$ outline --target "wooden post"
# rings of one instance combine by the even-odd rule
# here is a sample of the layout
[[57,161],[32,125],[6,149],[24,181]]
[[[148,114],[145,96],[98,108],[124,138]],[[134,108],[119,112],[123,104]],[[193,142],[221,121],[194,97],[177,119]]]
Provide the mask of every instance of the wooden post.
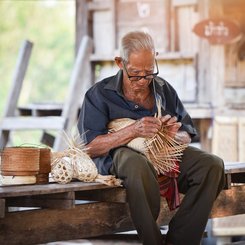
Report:
[[5,199],[2,199],[1,197],[0,202],[0,219],[3,218],[4,218],[5,214]]
[[75,53],[77,54],[79,50],[79,46],[83,37],[86,35],[92,36],[89,20],[89,19],[88,0],[76,0],[75,5],[76,3],[76,18],[75,27],[76,25],[75,34]]
[[[12,85],[7,101],[7,102],[3,116],[4,117],[14,116],[18,101],[22,86],[23,82],[27,69],[32,49],[33,45],[30,41],[27,40],[23,42],[23,43],[20,50],[16,66],[13,78]],[[9,136],[9,131],[4,131],[0,129],[0,148],[2,148],[7,144]]]

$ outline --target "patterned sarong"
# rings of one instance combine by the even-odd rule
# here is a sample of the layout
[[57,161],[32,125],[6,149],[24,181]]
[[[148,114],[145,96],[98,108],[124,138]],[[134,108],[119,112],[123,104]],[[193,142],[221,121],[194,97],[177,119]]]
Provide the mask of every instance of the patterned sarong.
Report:
[[177,182],[178,173],[174,171],[169,171],[171,172],[168,172],[164,175],[158,175],[158,181],[160,188],[160,195],[166,199],[168,206],[171,211],[179,207],[180,203],[180,197],[178,189]]

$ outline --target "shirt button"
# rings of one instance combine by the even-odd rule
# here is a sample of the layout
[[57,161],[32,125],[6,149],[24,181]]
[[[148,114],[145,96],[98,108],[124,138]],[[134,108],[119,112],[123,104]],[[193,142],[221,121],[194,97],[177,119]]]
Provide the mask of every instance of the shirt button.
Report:
[[136,110],[139,106],[137,105],[135,105]]

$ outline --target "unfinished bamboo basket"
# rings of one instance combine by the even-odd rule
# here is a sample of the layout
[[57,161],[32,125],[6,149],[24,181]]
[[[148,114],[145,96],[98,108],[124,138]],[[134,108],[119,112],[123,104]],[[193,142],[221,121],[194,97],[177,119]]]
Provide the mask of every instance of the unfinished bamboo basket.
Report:
[[[181,144],[177,142],[174,138],[170,137],[168,133],[168,129],[169,125],[162,125],[161,129],[151,138],[135,138],[126,145],[129,147],[144,154],[149,160],[153,165],[158,174],[165,174],[171,171],[179,172],[178,163],[181,159],[184,149],[188,146],[185,144]],[[137,121],[129,118],[120,118],[111,121],[108,126],[109,133],[115,132],[119,130],[136,122]]]

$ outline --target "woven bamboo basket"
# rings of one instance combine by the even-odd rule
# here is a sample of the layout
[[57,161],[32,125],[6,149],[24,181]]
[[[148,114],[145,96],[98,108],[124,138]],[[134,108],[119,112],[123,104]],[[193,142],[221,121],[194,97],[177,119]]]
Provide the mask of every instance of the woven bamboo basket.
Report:
[[39,148],[29,147],[7,147],[2,150],[1,155],[1,174],[4,176],[33,176],[37,174],[38,174],[39,168],[40,149]]
[[[178,166],[178,162],[180,162],[184,150],[187,146],[187,144],[183,144],[179,143],[173,138],[168,135],[168,125],[162,125],[161,129],[151,138],[145,138],[139,137],[132,140],[126,145],[131,148],[144,154],[150,161],[153,165],[158,174],[165,174],[171,171],[179,172]],[[117,131],[136,122],[137,121],[129,118],[118,118],[120,119],[115,119],[111,121],[108,125],[109,133],[112,133]]]

